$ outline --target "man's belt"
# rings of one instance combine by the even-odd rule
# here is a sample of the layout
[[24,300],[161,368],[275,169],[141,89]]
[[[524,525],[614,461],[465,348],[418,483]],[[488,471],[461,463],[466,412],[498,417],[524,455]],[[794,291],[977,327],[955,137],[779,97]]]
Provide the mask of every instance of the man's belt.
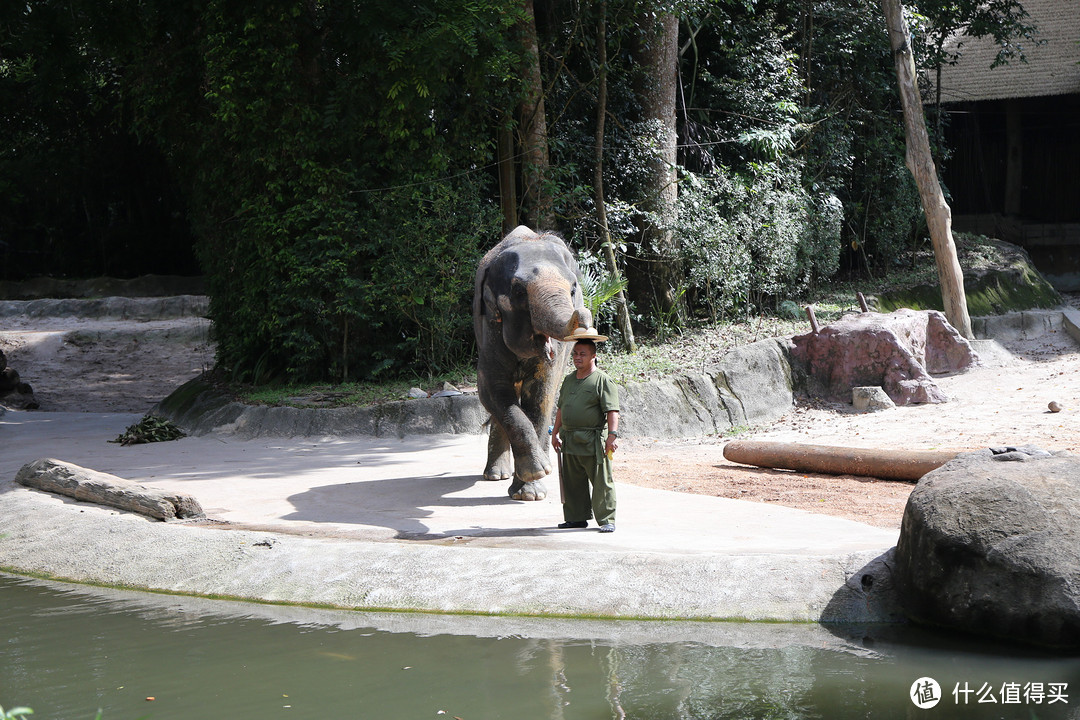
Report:
[[596,452],[594,452],[597,465],[601,465],[605,460],[603,436],[605,430],[604,426],[589,428],[570,428],[563,424],[560,434],[564,434],[564,439],[571,436],[579,440],[584,440],[592,444]]

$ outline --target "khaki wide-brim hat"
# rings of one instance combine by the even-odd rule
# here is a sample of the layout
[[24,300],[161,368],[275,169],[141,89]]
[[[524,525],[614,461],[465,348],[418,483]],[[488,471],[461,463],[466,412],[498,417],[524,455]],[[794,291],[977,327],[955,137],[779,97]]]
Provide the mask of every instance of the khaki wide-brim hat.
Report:
[[573,333],[562,339],[567,342],[575,342],[579,340],[583,340],[604,341],[609,340],[607,336],[598,334],[596,328],[582,328],[580,327],[575,329]]

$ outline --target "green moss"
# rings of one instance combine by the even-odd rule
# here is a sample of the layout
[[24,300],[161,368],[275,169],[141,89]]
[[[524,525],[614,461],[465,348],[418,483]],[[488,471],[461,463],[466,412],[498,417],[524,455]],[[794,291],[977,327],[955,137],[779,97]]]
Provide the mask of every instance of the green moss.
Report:
[[[999,314],[1035,308],[1050,308],[1061,304],[1062,298],[1043,276],[1036,270],[1026,252],[1020,247],[984,236],[957,233],[955,239],[960,263],[964,270],[964,285],[969,314],[974,317]],[[923,274],[914,282],[895,284],[877,295],[877,309],[881,312],[890,312],[899,308],[944,310],[932,253],[921,264]]]
[[161,401],[160,406],[165,414],[180,415],[187,411],[208,391],[212,389],[211,385],[200,376],[185,383],[171,393]]
[[[1044,278],[1031,268],[1024,267],[1000,271],[990,271],[978,278],[965,278],[965,292],[969,314],[974,317],[1000,314],[1027,309],[1055,307],[1062,302],[1061,297]],[[903,307],[919,310],[930,309],[943,310],[944,306],[939,285],[921,285],[914,287],[890,291],[878,296],[878,311],[889,312]]]

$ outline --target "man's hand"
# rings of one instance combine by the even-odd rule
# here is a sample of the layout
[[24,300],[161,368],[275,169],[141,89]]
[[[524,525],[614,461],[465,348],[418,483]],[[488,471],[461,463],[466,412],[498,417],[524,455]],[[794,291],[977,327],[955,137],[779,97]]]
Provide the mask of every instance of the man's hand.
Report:
[[558,433],[553,432],[551,436],[551,442],[552,446],[557,452],[561,450],[562,443]]
[[609,434],[606,438],[605,449],[605,453],[609,455],[618,447],[617,438]]

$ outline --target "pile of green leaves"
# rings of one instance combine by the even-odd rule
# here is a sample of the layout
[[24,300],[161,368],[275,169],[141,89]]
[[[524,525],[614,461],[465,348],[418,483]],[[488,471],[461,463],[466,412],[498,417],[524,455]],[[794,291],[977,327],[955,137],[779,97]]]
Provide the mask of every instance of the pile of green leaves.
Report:
[[130,426],[114,440],[108,442],[116,443],[126,446],[138,444],[171,441],[187,436],[182,430],[169,420],[148,413],[137,423]]

